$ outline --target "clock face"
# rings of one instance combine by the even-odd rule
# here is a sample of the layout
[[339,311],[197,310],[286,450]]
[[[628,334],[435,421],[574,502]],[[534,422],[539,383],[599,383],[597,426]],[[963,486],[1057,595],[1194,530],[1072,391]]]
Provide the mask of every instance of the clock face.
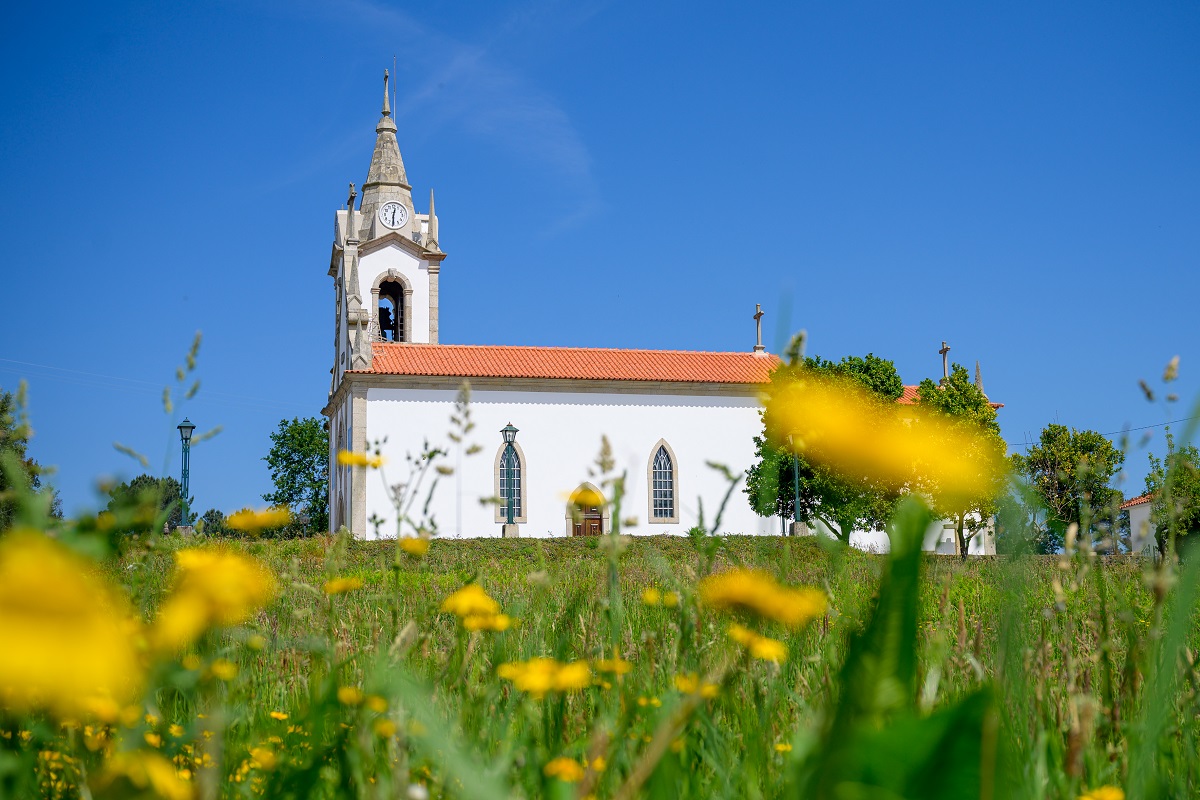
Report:
[[381,206],[378,212],[378,218],[384,225],[390,228],[395,229],[402,227],[407,221],[409,217],[408,209],[401,203],[393,201],[389,201]]

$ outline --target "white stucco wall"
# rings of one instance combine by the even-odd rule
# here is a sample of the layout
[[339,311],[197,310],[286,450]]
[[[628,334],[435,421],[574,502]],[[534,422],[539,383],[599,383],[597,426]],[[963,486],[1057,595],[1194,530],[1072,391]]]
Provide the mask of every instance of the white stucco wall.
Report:
[[411,333],[411,341],[417,343],[429,343],[429,282],[428,263],[416,257],[395,244],[390,244],[361,256],[359,262],[360,291],[363,303],[374,317],[377,312],[371,306],[373,285],[378,277],[389,270],[395,270],[404,276],[413,290],[411,301],[412,319],[405,322]]
[[[757,398],[571,392],[474,390],[471,397],[471,415],[476,427],[470,438],[484,447],[480,453],[459,459],[455,448],[445,463],[458,468],[453,476],[441,477],[431,507],[442,537],[500,536],[493,506],[481,506],[478,498],[494,496],[496,453],[502,445],[499,431],[509,421],[519,429],[517,440],[524,455],[527,524],[520,525],[521,537],[557,537],[567,535],[567,498],[583,481],[601,482],[590,474],[604,434],[610,438],[617,471],[627,470],[626,494],[620,516],[637,518],[639,525],[626,531],[635,534],[683,534],[698,522],[700,497],[709,527],[728,484],[706,461],[721,462],[742,473],[753,461],[753,438],[761,429]],[[406,481],[405,454],[421,452],[425,438],[433,445],[449,446],[450,421],[456,390],[370,388],[367,394],[367,442],[388,438],[383,447],[386,480],[391,483]],[[649,524],[647,468],[653,445],[661,438],[668,442],[677,457],[679,524]],[[722,533],[777,534],[781,528],[778,518],[762,519],[752,512],[739,483],[726,510],[721,529]],[[395,536],[395,515],[379,473],[370,474],[367,483],[366,514],[386,520],[379,530],[383,536]]]
[[1148,549],[1152,551],[1156,546],[1155,529],[1150,519],[1152,503],[1146,502],[1129,507],[1130,533],[1132,553],[1141,554]]

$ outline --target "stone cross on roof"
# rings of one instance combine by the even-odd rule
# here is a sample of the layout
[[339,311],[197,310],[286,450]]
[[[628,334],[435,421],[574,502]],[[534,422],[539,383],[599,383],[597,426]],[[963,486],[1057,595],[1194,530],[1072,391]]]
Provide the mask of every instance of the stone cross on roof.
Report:
[[943,381],[948,379],[948,354],[951,349],[945,341],[942,341],[942,347],[938,352],[941,354],[943,363]]

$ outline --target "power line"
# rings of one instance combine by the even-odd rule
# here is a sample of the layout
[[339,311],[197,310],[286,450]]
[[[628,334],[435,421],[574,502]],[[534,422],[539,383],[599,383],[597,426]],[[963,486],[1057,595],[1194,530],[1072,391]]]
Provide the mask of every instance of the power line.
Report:
[[[1164,426],[1184,422],[1199,418],[1194,415],[1187,417],[1165,422],[1102,433],[1100,435],[1107,437],[1156,428],[1166,427]],[[1006,440],[1006,444],[1013,446],[1029,447],[1033,443],[1027,440],[1019,443]]]

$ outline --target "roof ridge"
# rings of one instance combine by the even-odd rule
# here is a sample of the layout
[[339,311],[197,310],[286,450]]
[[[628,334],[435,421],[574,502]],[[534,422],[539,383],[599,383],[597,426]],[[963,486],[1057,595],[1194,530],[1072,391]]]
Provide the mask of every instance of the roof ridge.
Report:
[[[449,348],[458,348],[478,350],[486,349],[491,350],[499,349],[510,350],[537,350],[601,352],[612,353],[654,353],[712,355],[733,355],[761,359],[763,355],[747,351],[713,351],[657,348],[634,348],[546,345],[520,345],[486,344],[375,342],[374,346],[382,346],[386,348],[435,348],[439,350],[445,350]],[[778,358],[775,354],[766,354]]]

